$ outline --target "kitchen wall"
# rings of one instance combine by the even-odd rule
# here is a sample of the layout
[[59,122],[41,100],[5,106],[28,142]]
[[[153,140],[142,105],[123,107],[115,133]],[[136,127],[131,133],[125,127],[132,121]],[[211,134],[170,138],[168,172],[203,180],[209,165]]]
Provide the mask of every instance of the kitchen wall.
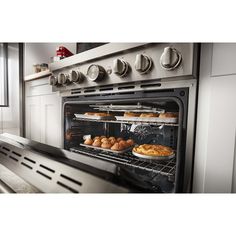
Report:
[[197,123],[195,154],[194,169],[193,192],[218,193],[225,193],[236,192],[236,107],[235,103],[236,99],[236,62],[235,58],[236,52],[236,43],[217,43],[209,44],[202,44],[201,53],[198,108]]
[[34,73],[33,68],[33,64],[49,63],[50,61],[50,57],[55,56],[56,56],[56,50],[58,46],[64,46],[69,49],[72,53],[76,54],[76,43],[62,43],[58,42],[60,43],[25,43],[25,56],[24,54],[25,60],[25,75],[28,75]]

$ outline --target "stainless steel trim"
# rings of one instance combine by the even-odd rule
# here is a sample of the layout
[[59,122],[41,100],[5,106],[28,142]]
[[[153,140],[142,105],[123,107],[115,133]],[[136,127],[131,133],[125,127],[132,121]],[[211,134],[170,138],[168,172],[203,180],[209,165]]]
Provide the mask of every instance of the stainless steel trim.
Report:
[[147,44],[149,43],[110,43],[99,47],[80,53],[57,62],[55,62],[49,65],[51,71],[55,71],[63,68],[64,67],[72,66],[79,63],[86,62],[90,60],[94,60],[97,58],[124,51],[134,48],[142,46]]
[[[112,48],[113,44],[111,42],[109,50],[102,57],[98,57],[94,52],[94,58],[89,61],[84,61],[80,58],[81,54],[76,55],[78,61],[75,61],[73,65],[69,66],[64,65],[63,59],[60,63],[63,65],[60,69],[52,71],[56,77],[60,73],[69,73],[73,69],[79,70],[81,72],[86,75],[87,71],[91,64],[95,64],[100,66],[104,68],[107,72],[105,77],[98,81],[90,81],[87,75],[81,84],[76,83],[72,83],[68,85],[54,86],[52,88],[53,91],[58,91],[61,93],[75,89],[85,89],[93,87],[104,86],[112,85],[117,84],[126,84],[134,82],[154,81],[162,81],[182,79],[195,78],[194,69],[193,65],[195,65],[196,61],[194,55],[196,45],[191,43],[154,43],[150,44],[142,45],[136,48],[131,49],[127,51],[121,51],[115,54],[115,48],[113,51]],[[164,70],[159,63],[161,54],[164,48],[170,45],[181,53],[182,57],[182,63],[174,70]],[[144,54],[149,56],[152,60],[153,65],[151,70],[147,73],[143,74],[138,71],[134,68],[135,59],[137,54]],[[113,66],[112,62],[118,58],[127,62],[130,66],[129,72],[124,78],[114,73]],[[98,48],[100,51],[103,47],[103,46]],[[119,44],[125,46],[127,44]],[[85,54],[91,52],[87,51]]]

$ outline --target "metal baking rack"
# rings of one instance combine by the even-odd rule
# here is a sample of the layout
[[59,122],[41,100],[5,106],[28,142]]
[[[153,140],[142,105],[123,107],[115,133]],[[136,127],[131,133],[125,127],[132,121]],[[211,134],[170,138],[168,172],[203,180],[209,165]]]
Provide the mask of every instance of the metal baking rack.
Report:
[[159,113],[165,113],[165,110],[149,106],[145,106],[139,103],[136,104],[138,105],[112,105],[114,104],[106,105],[90,105],[90,107],[96,109],[94,110],[104,111],[111,112],[109,111],[118,112],[134,112]]
[[86,121],[97,122],[102,123],[100,122],[107,123],[113,123],[126,124],[143,125],[158,125],[162,126],[160,125],[171,126],[179,126],[179,124],[177,123],[169,123],[163,122],[157,121],[159,122],[151,121],[144,121],[138,120],[140,121],[124,120],[99,120],[84,118],[75,118],[72,120],[82,121]]
[[115,154],[113,153],[111,154],[105,151],[93,150],[91,150],[85,147],[79,146],[81,147],[74,147],[70,149],[73,153],[74,152],[86,155],[92,157],[90,158],[95,157],[101,159],[126,166],[133,167],[148,171],[151,171],[157,174],[160,174],[168,177],[173,180],[175,175],[176,167],[176,159],[174,158],[168,161],[164,161],[162,162],[158,161],[142,160],[132,155],[132,153],[130,152],[119,154]]

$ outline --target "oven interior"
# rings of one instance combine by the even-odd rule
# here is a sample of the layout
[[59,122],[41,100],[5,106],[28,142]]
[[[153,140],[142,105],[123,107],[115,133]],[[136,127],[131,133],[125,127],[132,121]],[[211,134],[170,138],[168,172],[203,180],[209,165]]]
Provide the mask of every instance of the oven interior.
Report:
[[[178,168],[180,160],[183,160],[180,146],[183,132],[183,115],[184,117],[183,107],[172,98],[166,98],[138,99],[128,99],[121,101],[117,100],[92,102],[68,101],[64,103],[64,148],[71,151],[88,156],[88,158],[97,158],[116,163],[119,168],[118,174],[120,177],[122,184],[127,185],[136,191],[147,192],[176,192],[176,182],[178,179]],[[125,139],[133,139],[137,145],[146,144],[161,144],[172,148],[175,153],[175,157],[166,161],[159,161],[139,158],[132,154],[132,150],[121,154],[111,153],[101,150],[96,150],[81,146],[84,142],[84,138],[88,135],[94,137],[103,135],[107,137],[113,136],[116,137],[121,137]],[[83,114],[87,112],[106,112],[115,116],[124,116],[124,112],[137,111],[139,107],[148,108],[160,112],[172,112],[178,114],[178,119],[176,123],[164,123],[149,121],[142,122],[124,121],[117,121],[93,120],[76,118],[74,114]],[[145,112],[144,109],[140,109],[140,113]],[[112,109],[117,107],[121,109]]]

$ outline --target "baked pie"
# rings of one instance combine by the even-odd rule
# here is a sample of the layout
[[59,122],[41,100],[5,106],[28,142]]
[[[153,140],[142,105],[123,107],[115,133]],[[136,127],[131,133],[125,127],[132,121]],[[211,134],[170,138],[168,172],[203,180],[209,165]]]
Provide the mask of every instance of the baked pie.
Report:
[[144,145],[140,145],[133,148],[133,152],[144,155],[149,156],[171,156],[174,152],[172,148],[165,146],[161,145],[147,144],[142,144]]

